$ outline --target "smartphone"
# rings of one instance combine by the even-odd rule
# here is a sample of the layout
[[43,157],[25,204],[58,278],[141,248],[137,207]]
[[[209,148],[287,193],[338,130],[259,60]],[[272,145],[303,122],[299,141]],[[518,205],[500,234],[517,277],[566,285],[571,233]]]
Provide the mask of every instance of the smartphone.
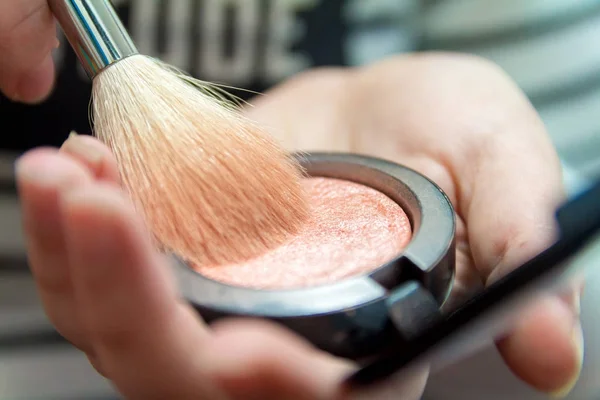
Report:
[[517,312],[539,295],[557,292],[570,282],[570,278],[595,267],[600,267],[600,180],[590,187],[561,206],[555,214],[558,225],[558,238],[550,247],[504,277],[481,291],[459,308],[437,321],[409,340],[402,350],[377,359],[365,365],[348,377],[345,383],[351,387],[363,387],[376,384],[393,375],[429,364],[434,371],[447,366],[466,357],[473,344],[498,338],[509,330],[514,319],[518,316]]

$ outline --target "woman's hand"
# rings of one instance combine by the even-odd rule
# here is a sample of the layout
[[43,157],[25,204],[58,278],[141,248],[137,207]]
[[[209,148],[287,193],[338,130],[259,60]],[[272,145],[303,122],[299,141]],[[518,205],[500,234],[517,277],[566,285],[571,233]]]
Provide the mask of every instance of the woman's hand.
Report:
[[49,94],[54,82],[54,66],[51,51],[59,45],[56,35],[56,26],[46,0],[1,0],[0,5],[0,91],[13,100],[28,102],[38,102],[42,100]]
[[[208,329],[189,306],[181,302],[165,260],[154,251],[141,222],[119,186],[115,162],[108,149],[90,137],[72,137],[59,150],[41,149],[31,151],[18,162],[17,170],[30,262],[47,314],[62,334],[87,354],[91,362],[129,399],[321,399],[382,398],[419,399],[427,373],[399,382],[392,381],[375,394],[340,393],[339,382],[354,366],[322,353],[280,327],[264,322],[227,321]],[[250,116],[266,124],[290,149],[351,151],[383,157],[413,167],[436,181],[448,193],[458,212],[457,280],[454,305],[487,282],[493,281],[548,244],[553,236],[553,210],[563,196],[559,163],[540,120],[518,89],[496,68],[478,59],[449,55],[415,55],[391,59],[363,69],[314,71],[303,74],[260,98],[247,111]],[[573,386],[581,366],[581,330],[578,318],[578,290],[569,298],[548,297],[528,310],[512,334],[499,342],[500,351],[513,371],[532,386],[547,392],[560,392]]]
[[[411,167],[431,178],[448,194],[457,211],[457,280],[451,303],[456,305],[484,285],[499,278],[549,245],[554,238],[554,210],[564,197],[560,164],[542,122],[526,98],[509,78],[496,66],[479,58],[461,55],[426,53],[396,57],[355,71],[335,69],[309,72],[290,81],[256,102],[247,112],[250,116],[268,125],[290,149],[321,151],[332,150],[360,153],[388,159]],[[513,334],[499,341],[498,346],[503,358],[516,375],[537,389],[558,394],[568,392],[576,382],[582,365],[583,338],[579,318],[579,307],[582,284],[578,284],[572,294],[563,298],[549,296],[525,311]]]

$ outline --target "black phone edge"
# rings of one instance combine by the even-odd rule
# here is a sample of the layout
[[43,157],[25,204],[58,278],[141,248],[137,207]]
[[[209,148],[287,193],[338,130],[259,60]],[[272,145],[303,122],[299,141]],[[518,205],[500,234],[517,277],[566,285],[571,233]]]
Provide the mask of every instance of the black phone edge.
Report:
[[364,387],[378,382],[403,369],[442,342],[485,315],[487,311],[497,307],[507,298],[549,275],[584,247],[600,232],[600,180],[592,186],[560,207],[555,214],[558,224],[559,238],[548,248],[504,277],[480,292],[457,310],[429,327],[402,347],[401,352],[389,354],[366,365],[346,378],[345,385],[349,387]]

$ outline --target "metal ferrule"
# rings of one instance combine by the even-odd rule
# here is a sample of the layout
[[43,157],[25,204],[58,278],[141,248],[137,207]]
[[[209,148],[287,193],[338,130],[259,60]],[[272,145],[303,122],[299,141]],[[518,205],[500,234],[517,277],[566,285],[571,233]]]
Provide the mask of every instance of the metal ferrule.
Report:
[[93,79],[105,68],[129,56],[139,54],[137,49],[109,0],[48,0],[49,6],[89,77]]

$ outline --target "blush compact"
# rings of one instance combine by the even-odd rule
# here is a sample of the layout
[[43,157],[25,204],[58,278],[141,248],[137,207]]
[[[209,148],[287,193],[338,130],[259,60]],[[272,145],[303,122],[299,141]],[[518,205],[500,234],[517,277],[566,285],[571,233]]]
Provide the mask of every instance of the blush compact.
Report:
[[311,217],[303,230],[277,248],[247,262],[229,265],[191,265],[175,256],[172,264],[182,295],[208,323],[227,317],[244,317],[269,319],[290,329],[330,354],[361,362],[401,349],[410,339],[441,318],[443,307],[450,294],[455,268],[455,214],[450,200],[435,183],[412,169],[388,161],[359,155],[336,153],[295,154],[307,174],[303,183],[311,204]]

